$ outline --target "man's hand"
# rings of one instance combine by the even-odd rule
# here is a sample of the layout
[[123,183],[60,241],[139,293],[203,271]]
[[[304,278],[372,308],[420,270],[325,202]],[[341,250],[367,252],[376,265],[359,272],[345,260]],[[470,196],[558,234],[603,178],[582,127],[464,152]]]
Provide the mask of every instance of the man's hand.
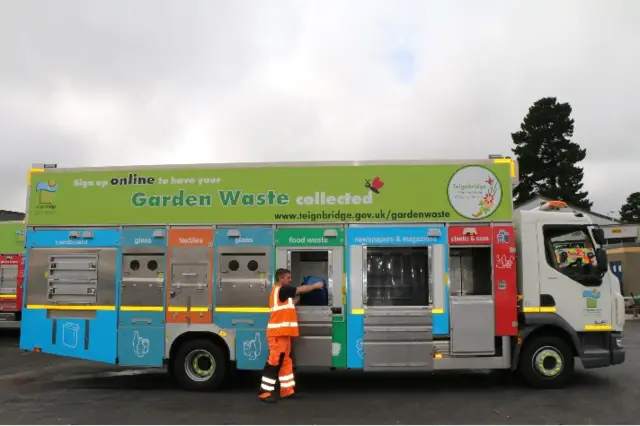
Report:
[[324,287],[326,283],[322,282],[318,282],[310,285],[303,285],[301,286],[296,288],[296,294],[304,294],[314,290],[320,289]]

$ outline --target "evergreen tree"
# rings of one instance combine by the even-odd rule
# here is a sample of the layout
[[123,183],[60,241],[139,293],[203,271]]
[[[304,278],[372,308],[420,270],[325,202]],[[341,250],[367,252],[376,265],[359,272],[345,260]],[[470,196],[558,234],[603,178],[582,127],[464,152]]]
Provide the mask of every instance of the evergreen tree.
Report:
[[619,213],[621,221],[627,223],[640,223],[640,192],[634,192],[627,197],[626,202],[621,208]]
[[571,141],[574,129],[574,121],[571,117],[572,109],[569,103],[558,103],[556,97],[547,97],[538,100],[531,106],[520,127],[520,131],[511,134],[515,147],[512,151],[518,159],[520,183],[513,192],[516,202],[523,203],[531,199],[537,194],[556,200],[561,200],[575,207],[589,210],[593,204],[588,200],[588,191],[583,191],[583,168],[575,165],[586,158],[586,149],[581,149],[577,143]]

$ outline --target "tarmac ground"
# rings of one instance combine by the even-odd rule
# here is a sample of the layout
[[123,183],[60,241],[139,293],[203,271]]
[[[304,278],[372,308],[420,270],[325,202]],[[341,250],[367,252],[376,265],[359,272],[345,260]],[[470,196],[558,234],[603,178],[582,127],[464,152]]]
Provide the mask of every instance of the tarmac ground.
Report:
[[296,378],[300,399],[265,406],[257,401],[258,373],[240,373],[222,390],[212,393],[194,393],[180,390],[162,369],[134,370],[48,355],[23,352],[18,349],[19,330],[0,329],[0,422],[7,424],[327,424],[637,424],[640,420],[639,387],[640,321],[628,321],[623,335],[628,357],[622,365],[587,371],[578,366],[575,379],[569,387],[561,390],[531,390],[513,381],[510,375],[500,372],[471,371],[467,372],[400,375],[367,374],[352,372],[300,373]]

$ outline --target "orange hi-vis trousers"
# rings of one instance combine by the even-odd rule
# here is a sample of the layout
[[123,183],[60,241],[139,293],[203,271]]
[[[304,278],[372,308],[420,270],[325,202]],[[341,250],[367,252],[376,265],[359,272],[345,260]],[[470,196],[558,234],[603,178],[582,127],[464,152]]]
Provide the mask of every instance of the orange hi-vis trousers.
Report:
[[295,393],[294,389],[295,385],[293,370],[293,362],[290,356],[291,348],[292,338],[287,336],[281,337],[272,337],[268,338],[269,356],[263,372],[259,394],[260,398],[266,398],[270,396],[275,389],[276,382],[280,381],[280,396],[283,398],[291,396]]

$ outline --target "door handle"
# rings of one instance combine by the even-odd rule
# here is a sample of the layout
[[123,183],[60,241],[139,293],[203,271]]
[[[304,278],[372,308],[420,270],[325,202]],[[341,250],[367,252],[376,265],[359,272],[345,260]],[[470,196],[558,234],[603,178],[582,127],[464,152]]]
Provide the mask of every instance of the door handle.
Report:
[[251,325],[252,325],[254,324],[254,320],[248,319],[232,319],[232,325],[236,325],[240,323],[245,323]]
[[337,315],[341,315],[342,313],[342,307],[333,307],[331,308],[332,314]]

